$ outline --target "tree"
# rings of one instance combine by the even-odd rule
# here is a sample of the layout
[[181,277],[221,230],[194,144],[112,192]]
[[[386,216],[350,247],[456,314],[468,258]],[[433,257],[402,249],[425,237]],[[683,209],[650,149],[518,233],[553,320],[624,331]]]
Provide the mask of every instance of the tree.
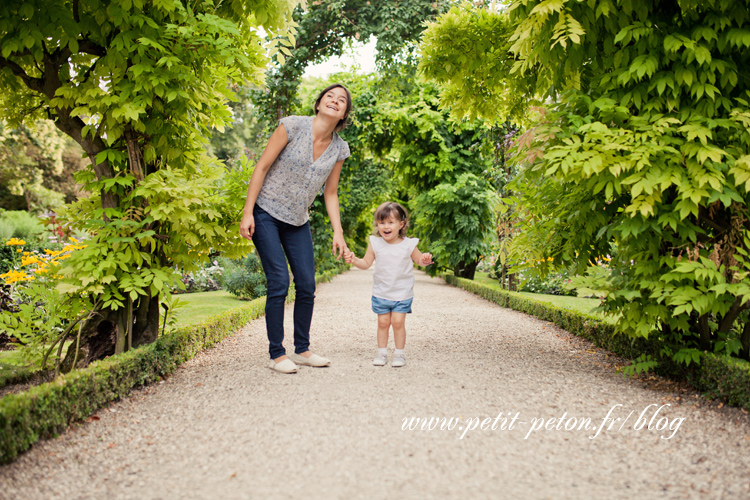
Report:
[[319,62],[331,56],[340,56],[350,41],[368,41],[372,35],[377,38],[376,47],[378,60],[384,68],[391,67],[394,74],[413,67],[416,44],[424,28],[423,21],[434,18],[449,3],[445,0],[315,0],[295,10],[294,18],[297,23],[296,44],[280,42],[277,63],[268,73],[267,87],[254,93],[253,100],[269,124],[275,124],[279,118],[286,115],[297,105],[297,90],[302,76],[308,64]]
[[510,19],[516,26],[508,59],[514,59],[510,78],[532,79],[537,93],[552,103],[542,123],[522,139],[528,161],[517,186],[526,215],[525,231],[514,246],[519,252],[553,259],[557,266],[576,264],[581,271],[594,258],[616,251],[611,263],[613,272],[603,286],[606,299],[602,309],[617,318],[620,330],[632,336],[656,336],[663,341],[663,353],[686,363],[699,360],[701,351],[713,350],[750,359],[750,267],[747,256],[750,251],[750,132],[750,38],[748,1],[716,0],[647,1],[611,0],[597,2],[517,0],[510,5]]
[[29,126],[21,126],[15,129],[4,128],[0,129],[0,208],[8,210],[29,210],[36,213],[54,209],[66,202],[73,201],[79,193],[72,178],[73,173],[82,167],[80,147],[56,128],[50,120],[42,120]]
[[520,123],[524,122],[530,106],[538,103],[534,75],[524,78],[518,76],[509,77],[516,58],[511,52],[511,38],[516,26],[506,12],[475,7],[468,3],[462,3],[453,7],[435,20],[427,23],[420,45],[421,58],[419,62],[419,69],[422,75],[439,86],[441,103],[457,118],[482,119],[493,125],[512,119]]
[[424,245],[434,254],[436,265],[430,271],[451,268],[457,276],[473,279],[475,270],[482,256],[488,253],[488,243],[494,231],[494,206],[497,200],[493,188],[487,180],[492,161],[486,153],[487,128],[478,121],[453,121],[446,111],[438,108],[437,88],[431,84],[416,85],[414,94],[406,96],[405,102],[387,113],[382,125],[392,137],[391,147],[399,153],[393,169],[401,189],[411,198],[409,205],[414,213],[414,232],[425,240]]
[[259,83],[267,60],[255,27],[261,26],[268,32],[278,32],[285,27],[292,5],[285,0],[234,0],[230,2],[163,0],[8,0],[0,5],[0,117],[14,125],[41,117],[51,118],[59,129],[80,144],[92,165],[78,178],[93,195],[80,200],[59,213],[60,218],[90,233],[86,248],[75,253],[60,272],[67,277],[60,291],[76,297],[87,297],[94,313],[84,327],[85,357],[69,349],[66,360],[68,369],[74,358],[88,361],[154,341],[158,333],[161,299],[167,299],[174,266],[189,267],[215,249],[226,248],[238,254],[249,247],[237,235],[237,206],[223,200],[216,185],[223,169],[205,155],[206,137],[211,128],[221,129],[231,116],[226,104],[234,86],[251,82]]

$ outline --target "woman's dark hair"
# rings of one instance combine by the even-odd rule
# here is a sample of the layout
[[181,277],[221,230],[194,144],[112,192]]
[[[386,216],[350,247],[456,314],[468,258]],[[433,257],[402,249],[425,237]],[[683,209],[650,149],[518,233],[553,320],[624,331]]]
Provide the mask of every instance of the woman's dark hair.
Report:
[[374,216],[374,235],[381,237],[377,226],[379,222],[385,221],[390,217],[392,217],[398,221],[402,221],[405,223],[399,232],[399,237],[404,238],[409,224],[409,219],[408,214],[404,207],[398,203],[394,202],[385,202],[376,209]]
[[347,98],[347,107],[343,118],[338,123],[334,131],[337,132],[344,129],[348,126],[348,117],[352,107],[352,100],[350,92],[343,84],[336,83],[327,87],[322,91],[319,94],[313,106],[314,112],[317,116],[319,103],[325,95],[327,93],[331,90],[338,87],[342,88],[346,92]]

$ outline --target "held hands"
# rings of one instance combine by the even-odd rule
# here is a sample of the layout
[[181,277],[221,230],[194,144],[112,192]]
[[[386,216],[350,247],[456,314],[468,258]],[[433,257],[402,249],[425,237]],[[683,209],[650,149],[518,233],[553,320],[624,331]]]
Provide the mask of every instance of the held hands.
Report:
[[336,257],[336,261],[346,256],[346,253],[349,252],[348,246],[346,244],[344,238],[342,234],[334,234],[332,245],[332,252]]
[[344,254],[344,258],[346,263],[349,264],[353,264],[354,262],[357,258],[352,251],[351,251],[347,249]]
[[423,253],[421,256],[420,260],[419,265],[425,267],[433,263],[432,258],[432,254],[430,253]]

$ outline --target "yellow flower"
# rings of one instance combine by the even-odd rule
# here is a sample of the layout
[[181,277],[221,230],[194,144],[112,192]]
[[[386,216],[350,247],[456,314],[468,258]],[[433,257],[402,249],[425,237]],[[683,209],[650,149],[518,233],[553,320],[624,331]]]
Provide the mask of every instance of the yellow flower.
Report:
[[17,238],[12,238],[6,242],[6,246],[17,245],[21,246],[26,244],[26,242]]
[[10,270],[10,271],[4,274],[0,275],[0,278],[4,279],[5,284],[10,284],[21,281],[30,281],[34,279],[34,277],[28,275],[23,271]]
[[70,241],[73,241],[74,243],[78,243],[79,240],[75,239],[77,238],[69,237]]
[[15,250],[18,252],[16,253],[22,253],[22,250],[20,249]]
[[23,252],[24,257],[25,256],[29,256],[30,254],[30,252]]
[[42,261],[35,256],[30,256],[32,257],[22,257],[22,266],[28,266],[30,265],[42,263]]

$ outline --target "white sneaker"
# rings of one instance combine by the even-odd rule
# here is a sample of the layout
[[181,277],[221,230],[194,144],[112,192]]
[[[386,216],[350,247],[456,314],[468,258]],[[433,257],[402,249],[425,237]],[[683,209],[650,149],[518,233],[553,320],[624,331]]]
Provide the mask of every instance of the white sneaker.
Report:
[[405,366],[406,362],[405,360],[405,356],[401,355],[402,356],[395,355],[393,358],[391,365],[393,367],[401,367]]
[[375,366],[382,366],[386,365],[387,361],[387,356],[385,355],[378,354],[374,359],[372,363]]

